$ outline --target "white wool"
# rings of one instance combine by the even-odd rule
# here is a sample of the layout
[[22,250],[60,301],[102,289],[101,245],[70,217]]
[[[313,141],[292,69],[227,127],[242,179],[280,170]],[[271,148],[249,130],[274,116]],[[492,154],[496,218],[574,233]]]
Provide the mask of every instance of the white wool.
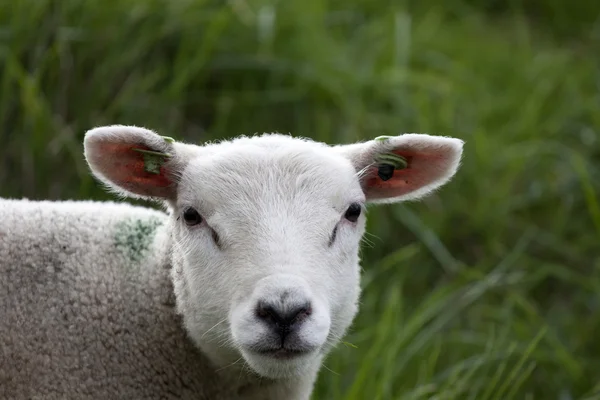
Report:
[[[85,398],[280,399],[308,399],[324,357],[346,332],[357,311],[359,292],[359,243],[364,232],[366,203],[394,202],[422,197],[446,183],[456,172],[462,152],[461,140],[414,134],[350,145],[334,146],[277,134],[256,136],[200,146],[168,141],[143,127],[111,126],[93,129],[86,134],[85,155],[95,176],[112,190],[128,196],[157,199],[165,203],[166,212],[121,203],[99,202],[0,200],[0,335],[4,340],[0,360],[0,395],[13,399],[40,398]],[[379,178],[376,154],[392,151],[407,158],[409,167],[385,179]],[[142,154],[135,148],[169,155],[152,161],[150,172],[142,161]],[[198,225],[186,224],[185,211],[194,210],[199,214]],[[351,209],[361,214],[354,219],[348,216]]]

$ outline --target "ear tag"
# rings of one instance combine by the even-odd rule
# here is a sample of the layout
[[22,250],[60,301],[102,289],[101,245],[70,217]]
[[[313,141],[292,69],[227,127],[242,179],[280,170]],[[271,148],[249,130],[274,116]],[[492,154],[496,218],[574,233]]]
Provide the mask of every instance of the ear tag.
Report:
[[379,141],[384,141],[388,140],[392,138],[392,136],[379,136],[375,138],[372,140]]
[[147,150],[133,148],[133,150],[142,153],[143,157],[144,165],[144,170],[149,173],[160,174],[160,167],[165,163],[167,159],[171,157],[171,154],[158,152]]
[[174,143],[176,141],[172,138],[167,136],[161,136],[166,142],[170,143]]
[[399,170],[404,169],[409,165],[404,157],[391,153],[384,153],[380,154],[376,157],[376,161],[379,163],[378,170],[378,175],[384,182],[392,178],[395,170],[397,169]]

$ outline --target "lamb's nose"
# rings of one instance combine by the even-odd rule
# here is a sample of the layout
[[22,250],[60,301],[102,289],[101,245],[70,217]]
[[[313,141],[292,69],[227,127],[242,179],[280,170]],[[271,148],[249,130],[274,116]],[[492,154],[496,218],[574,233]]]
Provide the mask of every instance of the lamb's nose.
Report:
[[294,301],[293,303],[281,301],[273,302],[259,301],[256,308],[256,313],[257,317],[266,323],[273,331],[279,335],[283,342],[286,336],[298,328],[312,313],[310,302],[304,300],[302,301]]

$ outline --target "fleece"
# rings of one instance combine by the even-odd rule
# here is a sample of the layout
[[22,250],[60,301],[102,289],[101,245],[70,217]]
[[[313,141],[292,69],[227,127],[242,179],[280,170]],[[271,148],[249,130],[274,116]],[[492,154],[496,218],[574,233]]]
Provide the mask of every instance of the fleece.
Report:
[[0,398],[13,400],[38,399],[225,399],[260,398],[251,393],[269,382],[254,381],[242,373],[230,379],[212,365],[189,340],[175,307],[175,299],[170,277],[170,240],[167,214],[157,210],[121,203],[82,201],[56,202],[0,199]]

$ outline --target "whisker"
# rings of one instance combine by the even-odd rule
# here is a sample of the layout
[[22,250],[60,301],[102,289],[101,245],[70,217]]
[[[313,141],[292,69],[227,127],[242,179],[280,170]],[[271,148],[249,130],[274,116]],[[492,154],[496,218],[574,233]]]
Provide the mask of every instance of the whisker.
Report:
[[239,361],[243,360],[243,357],[241,357],[234,361],[234,362],[216,370],[215,372],[218,372],[230,367],[237,364]]
[[207,334],[219,325],[226,321],[227,321],[227,317],[218,322],[209,329],[202,335],[200,339],[203,339],[206,334]]
[[378,236],[374,234],[369,232],[365,232],[365,236],[369,236],[382,242],[383,242],[382,239]]
[[367,165],[360,170],[355,173],[355,176],[359,179],[363,178],[366,174],[369,169],[375,165],[375,163],[372,163]]
[[363,237],[362,239],[361,237],[361,242],[362,242],[370,248],[375,248],[375,244],[371,241],[365,237]]

